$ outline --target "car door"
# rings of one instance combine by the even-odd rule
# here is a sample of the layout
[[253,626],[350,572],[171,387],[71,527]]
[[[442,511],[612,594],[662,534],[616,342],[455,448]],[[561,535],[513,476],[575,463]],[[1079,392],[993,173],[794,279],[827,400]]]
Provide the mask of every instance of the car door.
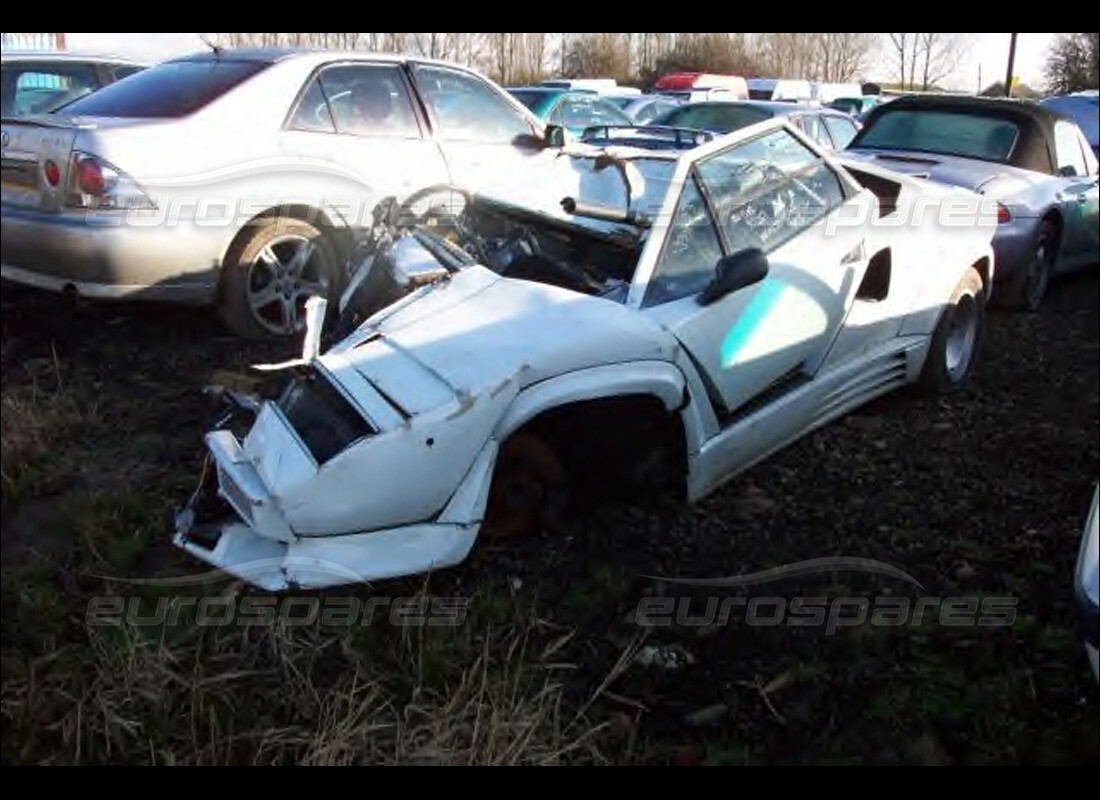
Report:
[[285,154],[305,158],[307,163],[331,164],[335,169],[317,169],[316,173],[299,179],[300,189],[316,195],[329,204],[339,204],[355,225],[368,224],[373,205],[383,197],[394,196],[400,200],[424,186],[448,183],[448,174],[441,151],[426,133],[426,121],[416,109],[401,65],[389,63],[341,62],[323,66],[303,87],[280,136],[280,148]]
[[[874,199],[783,126],[697,158],[686,177],[665,237],[651,244],[661,249],[640,291],[642,308],[676,336],[702,371],[717,411],[728,416],[778,385],[812,379],[836,338],[868,263],[863,223],[873,213]],[[702,305],[700,292],[712,281],[718,259],[751,247],[765,252],[769,267],[765,279]]]
[[437,65],[415,63],[412,68],[415,85],[429,114],[435,138],[442,150],[453,182],[460,187],[505,199],[520,200],[526,190],[538,183],[540,171],[551,164],[558,151],[542,146],[542,133],[514,100],[482,78],[466,71]]
[[1063,120],[1057,120],[1054,125],[1056,165],[1060,185],[1057,196],[1064,222],[1064,234],[1060,258],[1065,261],[1079,261],[1096,252],[1098,235],[1097,228],[1100,223],[1098,216],[1098,191],[1096,169],[1076,124]]

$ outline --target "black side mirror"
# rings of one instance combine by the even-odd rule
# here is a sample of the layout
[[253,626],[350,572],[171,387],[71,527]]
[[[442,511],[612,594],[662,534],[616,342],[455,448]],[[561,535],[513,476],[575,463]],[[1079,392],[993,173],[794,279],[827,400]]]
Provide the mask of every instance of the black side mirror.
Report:
[[715,269],[715,276],[697,298],[700,305],[707,305],[730,293],[759,282],[767,276],[769,267],[766,255],[758,248],[747,248],[719,259]]
[[1076,168],[1072,165],[1066,165],[1059,167],[1058,174],[1063,177],[1078,177]]
[[549,148],[561,148],[565,146],[566,142],[565,129],[558,125],[552,124],[548,124],[545,129],[544,138],[545,146]]

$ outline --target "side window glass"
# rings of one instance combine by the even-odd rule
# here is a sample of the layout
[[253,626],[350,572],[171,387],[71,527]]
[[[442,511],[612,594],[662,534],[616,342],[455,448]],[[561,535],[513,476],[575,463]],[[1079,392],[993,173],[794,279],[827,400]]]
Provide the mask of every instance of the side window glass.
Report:
[[112,74],[115,81],[122,79],[138,72],[142,71],[143,67],[131,65],[116,65],[112,67]]
[[296,109],[287,126],[294,130],[330,133],[335,133],[336,129],[324,93],[318,80],[313,78],[299,101]]
[[833,144],[825,128],[820,116],[815,114],[807,114],[800,117],[802,130],[808,134],[816,143],[823,147],[832,150]]
[[1079,142],[1076,126],[1063,120],[1055,122],[1055,144],[1058,173],[1067,176],[1075,176],[1082,177],[1089,174]]
[[525,118],[506,98],[503,93],[476,76],[445,68],[417,65],[416,70],[417,84],[439,127],[438,135],[444,140],[510,143],[519,136],[533,132]]
[[831,136],[835,149],[840,150],[845,149],[855,136],[857,132],[855,125],[851,122],[842,118],[826,115],[822,119]]
[[398,67],[385,65],[350,65],[326,68],[319,76],[319,81],[338,133],[366,137],[407,138],[420,138],[420,131],[408,92]]
[[710,212],[695,179],[691,178],[686,184],[672,220],[659,258],[643,299],[643,307],[654,306],[699,293],[714,276],[717,263],[722,255],[721,243]]

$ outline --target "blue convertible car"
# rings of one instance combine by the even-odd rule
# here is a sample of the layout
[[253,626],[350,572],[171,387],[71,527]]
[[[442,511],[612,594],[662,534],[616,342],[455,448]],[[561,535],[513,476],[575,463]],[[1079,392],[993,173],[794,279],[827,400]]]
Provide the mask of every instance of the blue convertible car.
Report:
[[1028,101],[927,95],[903,97],[873,109],[845,154],[934,181],[972,189],[997,201],[998,225],[993,241],[996,261],[993,298],[1016,309],[1035,310],[1041,303],[1052,275],[1097,262],[1100,257],[1100,230],[1096,156],[1076,123],[1056,111]]

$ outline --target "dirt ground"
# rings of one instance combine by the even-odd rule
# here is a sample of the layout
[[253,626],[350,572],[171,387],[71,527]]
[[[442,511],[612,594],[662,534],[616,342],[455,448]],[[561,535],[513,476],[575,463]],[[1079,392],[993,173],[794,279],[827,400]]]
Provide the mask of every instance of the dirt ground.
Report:
[[[1098,277],[1094,272],[1057,283],[1039,314],[990,314],[980,363],[969,387],[945,399],[927,400],[901,393],[875,402],[795,444],[690,508],[662,500],[592,509],[555,535],[478,548],[466,563],[436,575],[338,592],[339,596],[414,593],[471,598],[470,614],[459,630],[341,630],[320,623],[259,631],[214,631],[185,624],[91,629],[85,619],[91,598],[145,591],[101,576],[163,577],[204,571],[168,544],[172,510],[192,491],[201,459],[202,431],[216,414],[201,388],[258,360],[286,358],[285,347],[246,347],[228,337],[208,312],[193,309],[83,303],[4,285],[2,299],[3,487],[3,762],[10,763],[560,762],[712,764],[775,763],[1097,763],[1100,712],[1075,621],[1071,576],[1084,520],[1098,475]],[[848,571],[785,579],[743,590],[691,588],[666,580],[737,575],[830,555],[880,560],[912,575],[921,588],[893,577]],[[743,613],[716,619],[707,603],[790,602],[792,598],[852,598],[835,630],[789,622],[749,625]],[[919,623],[872,624],[874,612],[893,599],[925,597],[1013,610],[1011,625],[973,625],[974,615],[943,616],[938,605]],[[669,603],[708,624],[638,625],[642,603]],[[225,581],[217,592],[246,592]]]

